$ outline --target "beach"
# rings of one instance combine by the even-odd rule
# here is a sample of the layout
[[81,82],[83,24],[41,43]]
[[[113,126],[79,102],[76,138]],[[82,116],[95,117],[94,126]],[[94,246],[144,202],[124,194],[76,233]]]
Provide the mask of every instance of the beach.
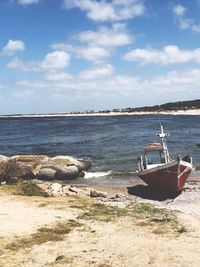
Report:
[[[126,198],[118,202],[99,202],[99,199],[91,199],[87,197],[75,196],[65,196],[50,198],[13,195],[12,190],[1,186],[0,191],[0,216],[1,220],[0,231],[0,266],[21,266],[25,267],[46,266],[140,266],[197,266],[200,250],[200,232],[199,228],[200,212],[200,177],[195,176],[190,178],[183,191],[180,195],[174,198],[164,198],[144,190],[146,186],[139,179],[127,185],[93,185],[94,189],[108,192],[108,199],[118,194]],[[73,226],[67,234],[63,233],[60,240],[43,240],[38,243],[32,241],[32,236],[42,227],[50,228],[62,222],[70,222]],[[147,205],[144,211],[144,215],[149,204],[160,210],[173,210],[178,221],[175,226],[174,215],[172,223],[169,213],[167,223],[159,222],[163,215],[154,210],[149,216],[153,216],[153,220],[138,213],[136,217],[130,213],[120,213],[125,211],[124,205]],[[91,209],[91,205],[98,205],[97,215],[87,217]],[[106,208],[106,213],[100,214],[98,211],[102,209],[102,205],[106,207],[113,207],[112,213]],[[86,185],[80,183],[77,187],[83,189]],[[138,191],[138,185],[144,189]]]
[[152,111],[124,112],[112,112],[114,111],[106,112],[76,112],[64,113],[66,112],[61,113],[41,114],[22,114],[4,115],[0,115],[0,118],[35,118],[40,117],[38,118],[47,117],[74,117],[93,116],[125,116],[144,115],[200,115],[200,109],[188,109],[184,110],[180,110]]

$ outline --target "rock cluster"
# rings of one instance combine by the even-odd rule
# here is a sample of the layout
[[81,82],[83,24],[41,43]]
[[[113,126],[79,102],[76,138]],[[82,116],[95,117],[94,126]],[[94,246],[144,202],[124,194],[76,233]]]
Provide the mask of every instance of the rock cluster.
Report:
[[52,180],[63,180],[75,178],[84,176],[84,171],[88,170],[92,165],[90,161],[78,160],[72,157],[66,156],[62,156],[50,157],[43,155],[20,155],[9,157],[4,156],[0,154],[0,182],[6,181],[7,183],[9,180],[21,178],[24,179],[38,179],[51,181]]
[[62,185],[58,183],[54,183],[50,185],[46,185],[44,184],[39,186],[47,192],[50,196],[55,197],[72,195],[81,196],[87,196],[97,198],[101,197],[102,198],[107,198],[108,194],[105,192],[98,191],[91,188],[87,188],[83,189],[76,187],[72,185]]
[[131,202],[128,196],[120,193],[118,193],[111,197],[105,192],[99,191],[93,188],[79,188],[73,185],[64,185],[57,183],[50,184],[44,183],[40,183],[42,184],[38,184],[49,196],[54,197],[64,197],[69,195],[89,197],[101,202],[106,203],[110,205],[121,207],[125,207],[131,203]]
[[49,196],[56,197],[71,195],[86,196],[93,198],[107,198],[108,196],[109,195],[105,192],[98,191],[94,189],[90,188],[81,189],[72,185],[62,185],[58,183],[48,184],[47,184],[43,183],[45,184],[41,184],[37,185],[40,186],[43,190],[47,192]]

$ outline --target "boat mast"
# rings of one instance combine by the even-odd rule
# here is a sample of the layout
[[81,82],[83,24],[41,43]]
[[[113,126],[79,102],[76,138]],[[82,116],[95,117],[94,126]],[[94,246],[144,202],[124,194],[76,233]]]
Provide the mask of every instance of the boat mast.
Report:
[[168,150],[167,146],[166,137],[168,137],[171,135],[168,133],[164,133],[164,130],[162,125],[160,123],[160,127],[161,129],[160,134],[157,134],[157,137],[158,135],[161,139],[162,146],[165,157],[165,162],[168,163],[171,161],[171,160]]

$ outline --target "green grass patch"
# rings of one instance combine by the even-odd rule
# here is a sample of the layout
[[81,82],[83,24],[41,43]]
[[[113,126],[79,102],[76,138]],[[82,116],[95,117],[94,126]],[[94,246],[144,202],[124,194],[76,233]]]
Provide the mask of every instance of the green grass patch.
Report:
[[66,234],[67,234],[75,228],[80,227],[83,225],[74,220],[68,220],[70,221],[65,221],[59,222],[53,226],[51,227],[42,227],[37,230],[37,232],[28,237],[18,238],[13,241],[14,242],[8,243],[5,247],[5,249],[15,251],[19,251],[20,249],[27,248],[31,247],[35,245],[38,245],[51,241],[55,242],[64,240]]
[[137,204],[132,207],[132,216],[136,219],[134,220],[138,221],[137,225],[149,227],[154,234],[158,234],[160,235],[170,233],[174,233],[179,234],[183,233],[187,231],[185,227],[180,224],[177,219],[175,212],[165,209],[156,208],[155,206],[148,204]]
[[48,194],[35,183],[29,180],[19,180],[16,184],[12,185],[4,185],[0,186],[0,194],[3,195],[14,195],[31,196],[35,196],[48,197]]
[[15,194],[19,195],[28,196],[37,196],[48,197],[48,194],[36,184],[31,181],[27,180],[20,180],[16,185],[16,190]]
[[93,220],[109,222],[107,221],[113,221],[120,217],[124,217],[128,215],[128,211],[129,210],[116,207],[106,205],[99,203],[93,203],[95,204],[91,205],[87,211],[79,215],[78,219],[82,219],[89,220],[87,219]]
[[164,209],[159,209],[152,205],[148,204],[135,204],[130,206],[126,208],[119,208],[115,206],[110,206],[98,203],[95,203],[89,207],[87,211],[84,212],[78,216],[79,219],[90,220],[103,221],[105,222],[114,221],[124,217],[129,217],[132,222],[137,226],[149,228],[153,233],[157,234],[161,234],[174,233],[179,234],[183,233],[188,230],[178,222],[175,212]]
[[158,223],[164,223],[175,222],[177,221],[175,213],[172,211],[171,211],[164,209],[156,208],[155,206],[148,204],[137,204],[130,207],[130,210],[133,216],[137,219],[146,219],[151,222]]

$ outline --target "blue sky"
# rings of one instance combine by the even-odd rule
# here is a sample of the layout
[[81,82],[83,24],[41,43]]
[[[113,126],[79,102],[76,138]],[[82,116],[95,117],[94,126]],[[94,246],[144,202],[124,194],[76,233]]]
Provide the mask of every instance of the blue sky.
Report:
[[0,114],[64,112],[120,108],[159,104],[166,102],[200,98],[200,0],[188,0],[169,1],[165,0],[11,0],[0,0]]

